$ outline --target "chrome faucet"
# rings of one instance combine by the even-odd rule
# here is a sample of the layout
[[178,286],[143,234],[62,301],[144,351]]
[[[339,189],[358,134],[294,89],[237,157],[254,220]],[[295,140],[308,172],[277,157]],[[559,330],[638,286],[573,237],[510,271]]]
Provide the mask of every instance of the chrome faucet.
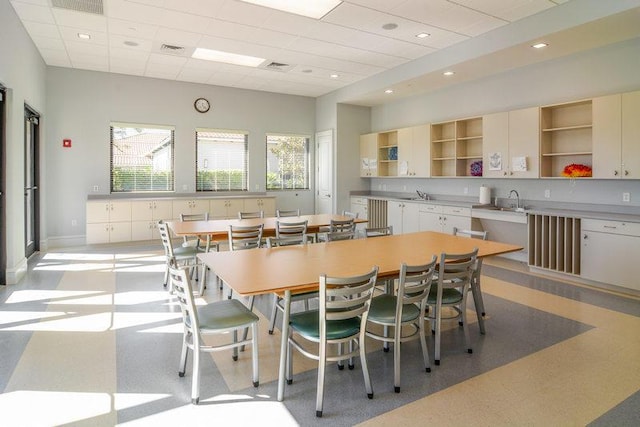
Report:
[[519,193],[514,189],[512,189],[509,194],[508,198],[511,198],[512,194],[515,193],[516,199],[516,209],[520,209],[520,204]]

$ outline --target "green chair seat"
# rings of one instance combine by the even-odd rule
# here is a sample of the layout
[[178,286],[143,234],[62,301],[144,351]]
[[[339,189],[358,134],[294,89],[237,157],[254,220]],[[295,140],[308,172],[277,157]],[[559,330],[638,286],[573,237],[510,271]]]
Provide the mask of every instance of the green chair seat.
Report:
[[174,256],[179,257],[194,257],[200,252],[196,246],[177,246],[179,247],[174,247],[173,250]]
[[[314,339],[320,339],[319,328],[319,310],[311,310],[303,312],[292,314],[290,318],[290,327],[302,335]],[[360,318],[350,318],[342,320],[333,320],[327,321],[327,339],[332,340],[339,339],[357,334],[360,329]]]
[[[393,324],[395,321],[397,297],[393,295],[384,294],[373,298],[369,312],[368,321]],[[415,319],[419,316],[420,312],[419,308],[413,304],[404,304],[402,312],[402,322],[408,322]]]
[[[443,289],[442,302],[444,304],[456,304],[462,301],[463,297],[462,293],[456,289],[447,288]],[[436,305],[437,299],[437,284],[433,283],[428,296],[427,303],[430,305]]]
[[240,327],[249,323],[259,320],[258,316],[251,311],[239,301],[234,299],[218,301],[214,304],[203,306],[197,308],[201,331],[212,330],[221,330]]

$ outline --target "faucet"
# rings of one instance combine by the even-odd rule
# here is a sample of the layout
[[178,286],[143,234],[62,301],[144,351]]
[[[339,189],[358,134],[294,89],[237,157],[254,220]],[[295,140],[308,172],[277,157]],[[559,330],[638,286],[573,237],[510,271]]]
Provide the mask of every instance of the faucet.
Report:
[[516,199],[516,209],[520,209],[520,204],[519,193],[514,189],[512,189],[509,194],[508,198],[511,198],[512,194],[515,193]]

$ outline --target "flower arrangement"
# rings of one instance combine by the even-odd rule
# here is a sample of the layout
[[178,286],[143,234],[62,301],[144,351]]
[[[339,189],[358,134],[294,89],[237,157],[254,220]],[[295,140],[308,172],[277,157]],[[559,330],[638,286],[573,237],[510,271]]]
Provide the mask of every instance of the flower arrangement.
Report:
[[470,164],[470,172],[471,176],[482,176],[483,174],[483,164],[482,160],[477,160],[479,161],[475,161]]
[[564,168],[562,172],[562,176],[567,177],[573,178],[578,177],[592,177],[592,169],[589,165],[575,164],[569,164]]

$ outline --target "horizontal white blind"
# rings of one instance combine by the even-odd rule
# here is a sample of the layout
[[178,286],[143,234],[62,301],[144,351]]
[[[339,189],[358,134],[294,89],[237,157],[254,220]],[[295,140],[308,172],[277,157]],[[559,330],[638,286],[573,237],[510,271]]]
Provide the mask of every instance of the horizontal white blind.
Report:
[[112,193],[124,192],[174,191],[174,132],[172,128],[149,125],[134,125],[112,124],[110,128],[111,138],[111,154],[110,165]]
[[248,143],[248,134],[240,132],[209,130],[196,130],[196,191],[246,191],[248,178],[248,155],[247,151]]

